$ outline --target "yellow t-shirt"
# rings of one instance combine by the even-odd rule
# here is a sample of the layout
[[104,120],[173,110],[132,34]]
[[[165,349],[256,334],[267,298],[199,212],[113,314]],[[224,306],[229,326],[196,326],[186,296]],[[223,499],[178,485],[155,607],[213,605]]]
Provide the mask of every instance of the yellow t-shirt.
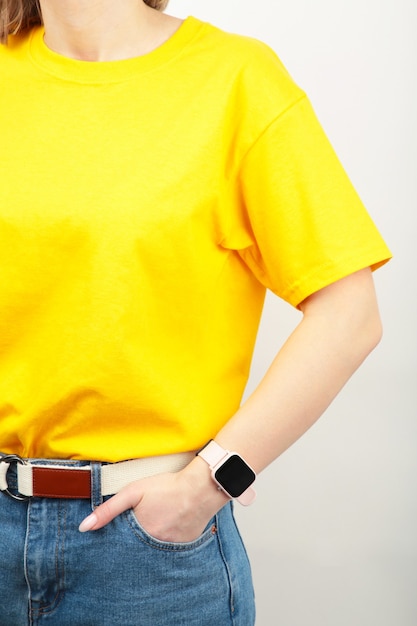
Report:
[[125,61],[94,63],[72,60],[53,53],[44,45],[42,28],[12,39],[8,47],[0,46],[0,273],[0,451],[32,457],[116,460],[195,449],[212,437],[238,408],[247,379],[266,287],[296,306],[309,294],[361,268],[380,265],[391,256],[332,151],[305,96],[267,45],[228,33],[189,17],[171,39],[148,55]]

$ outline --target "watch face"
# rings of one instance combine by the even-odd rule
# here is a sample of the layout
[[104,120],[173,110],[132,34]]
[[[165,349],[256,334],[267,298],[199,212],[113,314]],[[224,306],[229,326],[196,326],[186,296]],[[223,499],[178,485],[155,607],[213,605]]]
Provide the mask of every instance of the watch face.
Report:
[[255,480],[256,476],[252,469],[245,463],[242,458],[237,455],[232,455],[215,472],[215,477],[218,482],[225,490],[229,494],[234,498],[239,497]]

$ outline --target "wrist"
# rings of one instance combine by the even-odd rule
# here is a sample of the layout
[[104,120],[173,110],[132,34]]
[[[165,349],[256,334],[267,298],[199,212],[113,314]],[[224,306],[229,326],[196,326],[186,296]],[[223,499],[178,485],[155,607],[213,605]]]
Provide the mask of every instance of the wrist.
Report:
[[197,501],[201,504],[206,505],[216,511],[223,507],[226,503],[230,501],[230,497],[221,490],[212,479],[210,468],[202,458],[197,456],[180,472],[188,483]]

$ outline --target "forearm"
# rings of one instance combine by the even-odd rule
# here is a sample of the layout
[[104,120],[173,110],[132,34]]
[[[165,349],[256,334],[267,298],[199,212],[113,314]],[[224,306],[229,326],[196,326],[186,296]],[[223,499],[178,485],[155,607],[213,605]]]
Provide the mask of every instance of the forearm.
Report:
[[258,473],[290,446],[314,424],[358,367],[380,339],[381,327],[370,270],[364,270],[332,285],[311,297],[302,307],[305,316],[279,352],[260,385],[232,418],[216,436],[216,441],[224,447],[238,451]]

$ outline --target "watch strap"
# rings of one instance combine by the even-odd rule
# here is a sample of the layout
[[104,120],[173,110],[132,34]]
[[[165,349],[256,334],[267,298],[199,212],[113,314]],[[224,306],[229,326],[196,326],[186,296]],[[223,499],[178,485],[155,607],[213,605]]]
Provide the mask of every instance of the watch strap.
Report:
[[256,493],[255,489],[251,486],[249,486],[241,495],[236,498],[237,501],[242,505],[246,506],[250,505],[254,501],[256,497]]
[[226,458],[229,453],[229,451],[223,448],[213,440],[211,440],[196,454],[209,464],[210,469],[212,469],[225,458]]

